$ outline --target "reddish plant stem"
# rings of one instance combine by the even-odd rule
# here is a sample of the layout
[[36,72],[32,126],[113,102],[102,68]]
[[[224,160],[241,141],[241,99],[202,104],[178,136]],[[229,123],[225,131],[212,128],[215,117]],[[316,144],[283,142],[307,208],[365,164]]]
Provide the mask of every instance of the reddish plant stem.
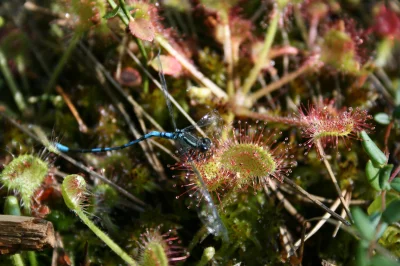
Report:
[[398,165],[392,173],[390,177],[389,182],[392,182],[393,180],[397,175],[400,171],[400,164],[399,167]]
[[277,81],[272,83],[248,96],[248,101],[252,103],[253,104],[254,103],[260,98],[280,88],[284,85],[295,79],[304,73],[313,68],[318,66],[320,63],[318,56],[313,56],[301,66],[301,67],[295,71],[284,76],[280,79]]
[[238,107],[234,108],[235,115],[239,116],[247,117],[249,118],[261,120],[267,122],[281,123],[284,124],[291,126],[298,127],[303,127],[307,125],[307,123],[296,118],[288,117],[277,116],[266,114],[262,114],[255,112],[250,111],[245,108]]
[[389,151],[388,146],[388,140],[390,136],[390,133],[394,123],[394,121],[392,120],[387,127],[385,133],[384,141],[385,149],[385,153],[386,155]]

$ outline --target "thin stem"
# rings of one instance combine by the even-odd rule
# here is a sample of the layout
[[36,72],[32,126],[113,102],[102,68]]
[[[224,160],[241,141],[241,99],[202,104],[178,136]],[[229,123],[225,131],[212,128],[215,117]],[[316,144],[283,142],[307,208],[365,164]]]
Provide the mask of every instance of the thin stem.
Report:
[[265,37],[264,44],[260,54],[257,61],[252,70],[251,70],[242,87],[242,94],[245,95],[249,92],[251,88],[256,81],[257,77],[265,63],[265,60],[268,60],[267,57],[276,34],[281,13],[280,11],[276,10],[275,10],[274,14]]
[[300,8],[300,4],[293,4],[294,16],[297,26],[299,29],[301,33],[301,35],[306,44],[309,44],[307,35],[308,36],[306,27]]
[[52,90],[56,83],[59,76],[65,65],[68,61],[72,53],[75,48],[81,37],[81,34],[78,30],[74,35],[72,39],[69,43],[68,46],[62,56],[54,70],[47,85],[45,89],[45,93],[48,94]]
[[[330,213],[325,213],[325,214],[322,218],[313,228],[310,232],[308,232],[304,238],[304,240],[303,239],[299,239],[294,245],[296,249],[298,247],[300,246],[302,241],[305,241],[309,239],[312,236],[325,224],[327,220],[331,215]],[[333,212],[337,209],[340,204],[340,200],[339,199],[335,201],[330,208],[331,211]]]
[[[136,37],[134,38],[144,59],[142,63],[145,65],[147,64],[148,60],[148,56],[143,44],[143,42],[138,38]],[[143,77],[143,90],[146,95],[149,91],[149,79],[148,77],[144,72]]]
[[[311,225],[309,222],[307,222],[303,216],[297,212],[296,208],[291,204],[277,188],[276,182],[271,180],[270,182],[269,180],[269,186],[279,200],[280,201],[282,202],[284,207],[288,213],[292,215],[300,224],[303,224],[303,222],[308,229]],[[268,189],[267,185],[264,182],[263,187],[266,192]]]
[[223,45],[224,53],[224,57],[226,65],[227,77],[227,92],[229,97],[232,97],[234,94],[233,72],[233,59],[232,48],[231,33],[229,22],[228,19],[223,26],[224,38]]
[[327,212],[338,220],[349,226],[350,226],[350,223],[343,218],[338,214],[333,211],[327,207],[322,203],[318,200],[316,199],[310,194],[306,191],[291,180],[283,175],[284,182],[291,186],[307,197],[308,199],[321,208]]
[[61,86],[56,86],[56,90],[63,98],[66,104],[70,110],[77,122],[78,123],[80,132],[86,133],[88,132],[88,128],[81,118],[79,113],[77,109],[76,109],[68,95],[64,92]]
[[74,210],[79,217],[91,230],[121,258],[130,265],[138,265],[136,261],[132,258],[124,251],[110,238],[102,231],[84,214],[82,210],[78,209]]
[[326,156],[320,140],[318,139],[315,144],[318,151],[318,152],[322,158],[322,159],[327,170],[331,179],[338,194],[340,200],[344,209],[345,209],[347,215],[352,222],[353,222],[353,219],[351,214],[342,195],[342,193],[336,178],[332,170],[331,166],[329,162],[326,158]]
[[[127,16],[126,18],[126,15],[119,12],[118,11],[118,15],[125,25],[128,25],[129,24],[129,20]],[[117,4],[112,0],[107,0],[110,5],[113,8],[111,9],[115,9],[117,6]]]
[[223,99],[227,99],[228,95],[220,88],[213,82],[202,74],[194,65],[173,47],[169,44],[167,40],[165,39],[160,35],[156,35],[155,40],[170,54],[177,59],[182,66],[200,83],[206,87],[210,89],[210,91],[216,95],[218,97]]
[[26,104],[24,100],[23,95],[16,84],[14,79],[8,66],[6,58],[1,48],[0,49],[0,69],[11,92],[13,94],[14,100],[20,112],[24,112],[26,108]]
[[280,88],[284,85],[290,82],[298,77],[307,71],[315,66],[315,64],[319,62],[319,60],[315,57],[311,57],[308,61],[303,64],[299,69],[284,76],[280,79],[277,81],[270,84],[263,88],[248,96],[248,101],[250,102],[250,106],[260,98]]
[[[349,191],[345,196],[346,202],[346,206],[349,206],[350,204],[351,199],[352,195],[352,191],[350,189]],[[341,227],[341,223],[338,223],[336,226],[336,227],[332,235],[332,237],[336,237],[336,236],[338,232]],[[345,209],[342,209],[341,215],[344,219],[346,216],[346,214]]]
[[392,182],[394,178],[396,178],[397,175],[400,171],[400,165],[398,165],[392,173],[390,177],[389,182]]
[[256,112],[249,111],[249,110],[245,108],[237,107],[234,111],[237,116],[247,117],[250,118],[267,122],[280,123],[295,127],[299,127],[304,126],[304,122],[298,119],[290,117],[285,117],[266,114],[265,113],[261,114]]

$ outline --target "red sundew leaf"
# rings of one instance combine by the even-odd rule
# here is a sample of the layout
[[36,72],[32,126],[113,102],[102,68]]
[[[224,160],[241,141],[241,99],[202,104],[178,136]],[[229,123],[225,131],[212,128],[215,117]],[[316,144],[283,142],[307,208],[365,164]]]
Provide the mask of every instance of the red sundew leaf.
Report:
[[142,40],[149,41],[153,41],[155,34],[155,30],[152,24],[149,20],[142,18],[135,18],[129,22],[129,29],[132,35]]
[[[162,66],[163,71],[165,75],[177,76],[181,74],[182,72],[182,67],[180,63],[174,57],[165,55],[160,55],[160,59]],[[160,68],[159,63],[157,58],[156,57],[153,61],[152,59],[151,65],[156,71],[160,71]]]
[[124,86],[131,87],[139,86],[142,82],[142,78],[139,72],[135,69],[130,67],[127,67],[123,69],[122,70],[119,77],[116,77],[119,83]]
[[396,13],[393,11],[389,9],[384,5],[382,5],[379,10],[378,14],[375,17],[375,25],[373,26],[373,30],[375,31],[377,35],[385,37],[395,37],[400,38],[400,16]]

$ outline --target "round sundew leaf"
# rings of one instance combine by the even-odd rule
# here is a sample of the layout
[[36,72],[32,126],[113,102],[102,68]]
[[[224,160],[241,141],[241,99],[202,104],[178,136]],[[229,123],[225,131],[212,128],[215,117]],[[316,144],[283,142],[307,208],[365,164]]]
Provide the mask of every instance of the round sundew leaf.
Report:
[[84,199],[84,197],[86,193],[86,182],[82,176],[73,174],[65,177],[61,187],[62,188],[61,190],[64,201],[68,208],[69,208],[74,211],[80,210],[82,206],[81,205]]
[[128,26],[131,33],[133,35],[138,38],[142,40],[149,41],[153,41],[155,34],[155,30],[150,20],[149,20],[142,18],[136,18],[130,21]]
[[[160,59],[163,72],[165,75],[178,76],[182,71],[182,67],[181,65],[175,57],[171,56],[164,55],[160,55],[159,57]],[[150,62],[151,66],[157,71],[161,71],[159,64],[159,62],[157,58],[156,58]]]
[[374,237],[375,232],[374,229],[375,229],[368,217],[360,208],[355,208],[352,210],[353,218],[354,216],[355,225],[359,232],[362,237],[366,240],[371,241]]
[[393,168],[393,166],[394,165],[390,164],[385,166],[379,170],[379,184],[381,189],[384,190],[390,190],[391,188],[391,186],[389,182],[388,182],[390,178],[391,172]]
[[362,144],[365,150],[369,156],[375,167],[382,167],[387,164],[387,159],[385,155],[376,145],[371,139],[365,131],[361,131],[361,138],[363,139]]
[[396,178],[390,183],[391,187],[391,189],[392,187],[395,191],[400,192],[400,178]]
[[382,215],[383,220],[389,224],[391,224],[400,221],[400,199],[396,199],[398,200],[393,201],[389,204],[385,210]]
[[379,113],[374,116],[374,120],[380,124],[384,125],[388,125],[389,124],[391,119],[390,118],[388,114],[384,113]]
[[366,165],[366,173],[367,179],[370,184],[375,190],[380,191],[381,189],[379,182],[379,172],[380,168],[376,168],[373,164],[371,160],[369,160]]

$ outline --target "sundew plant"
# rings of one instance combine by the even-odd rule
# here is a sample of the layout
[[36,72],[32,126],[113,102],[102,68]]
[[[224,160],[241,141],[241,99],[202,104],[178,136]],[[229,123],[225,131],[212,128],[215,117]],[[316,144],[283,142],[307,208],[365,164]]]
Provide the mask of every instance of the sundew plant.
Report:
[[[363,265],[400,265],[400,142],[400,5],[399,1],[263,0],[163,0],[17,0],[0,2],[0,193],[1,219],[10,219],[8,215],[25,215],[47,220],[53,224],[57,238],[53,249],[38,250],[34,248],[0,256],[0,265]],[[1,238],[8,228],[0,228],[0,254],[6,253]]]

